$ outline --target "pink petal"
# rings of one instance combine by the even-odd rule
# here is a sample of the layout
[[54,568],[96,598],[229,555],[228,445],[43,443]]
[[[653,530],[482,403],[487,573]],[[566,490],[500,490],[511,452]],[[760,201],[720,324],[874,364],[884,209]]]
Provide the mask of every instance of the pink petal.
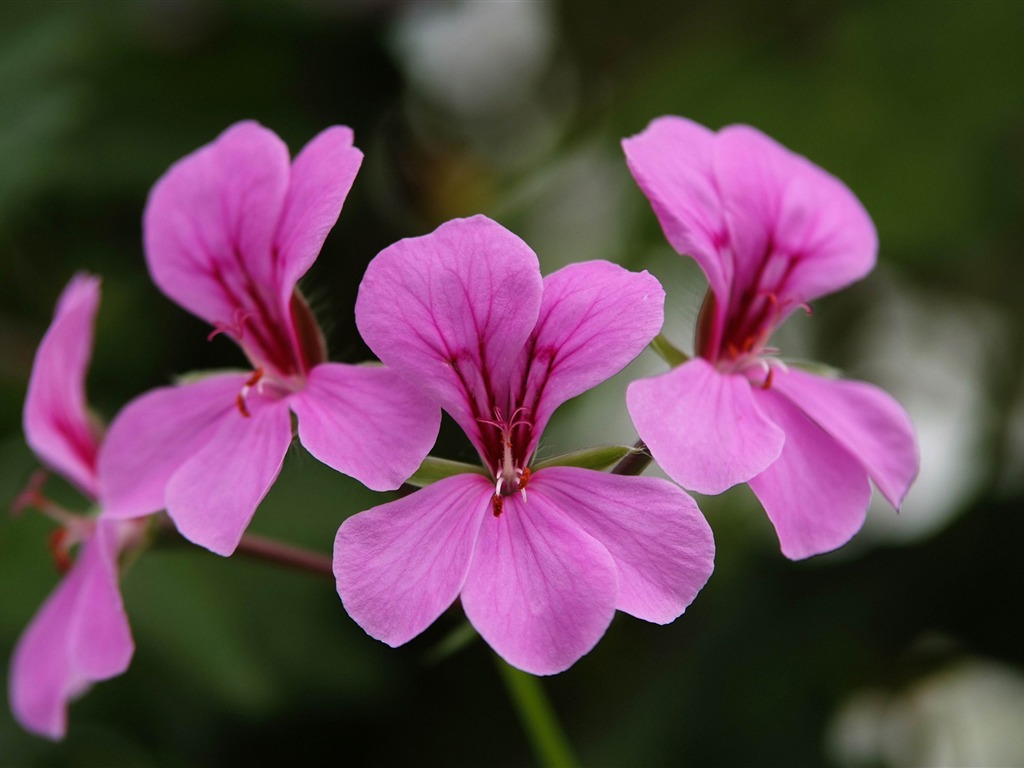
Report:
[[694,359],[660,376],[632,382],[627,389],[627,407],[638,432],[657,462],[668,475],[686,488],[707,494],[717,494],[760,473],[780,455],[785,435],[761,410],[755,401],[748,380],[742,375],[722,374],[700,357]]
[[484,478],[474,475],[458,475],[435,483],[396,501],[378,506],[349,518],[340,526],[335,543],[334,566],[338,592],[349,615],[371,636],[395,647],[407,642],[430,626],[455,600],[463,586],[473,553],[481,522],[490,511],[493,486]]
[[490,403],[506,401],[509,374],[534,326],[541,302],[542,284],[536,256],[521,239],[483,215],[446,222],[430,235],[402,240],[385,249],[371,262],[361,284],[356,304],[356,322],[363,337],[378,358],[419,387],[450,413],[480,448],[480,419],[494,419]]
[[728,296],[728,288],[732,280],[732,265],[730,255],[721,247],[727,240],[727,230],[714,172],[715,134],[703,126],[681,117],[667,116],[653,120],[643,132],[622,142],[629,168],[641,189],[648,198],[670,243],[679,253],[693,256],[707,277],[712,291],[720,297]]
[[228,556],[234,551],[255,511],[279,473],[292,438],[291,417],[286,401],[252,396],[248,399],[249,418],[238,412],[221,419],[216,433],[171,476],[166,489],[167,512],[185,538],[218,554]]
[[65,736],[68,702],[86,690],[90,683],[121,675],[129,665],[134,648],[118,585],[117,558],[117,524],[98,519],[93,537],[83,545],[77,562],[39,610],[19,640],[12,658],[9,689],[12,710],[19,723],[28,730],[55,740]]
[[853,455],[782,395],[772,390],[757,390],[758,406],[785,431],[786,439],[781,455],[770,467],[748,483],[760,500],[776,530],[783,554],[795,560],[830,551],[842,546],[861,528],[870,499],[870,488],[867,473]]
[[98,491],[96,464],[99,430],[88,414],[85,395],[85,379],[93,345],[93,328],[100,297],[99,278],[80,274],[75,276],[64,290],[58,302],[53,320],[38,348],[29,382],[24,411],[24,429],[28,443],[43,462],[78,486],[89,498],[96,498]]
[[665,625],[681,615],[706,583],[713,569],[715,547],[711,529],[693,500],[676,485],[657,478],[621,476],[570,467],[553,467],[536,472],[529,484],[530,503],[539,492],[609,551],[618,570],[618,597],[615,607],[638,618]]
[[157,389],[143,395],[131,402],[119,413],[110,426],[99,454],[100,495],[106,517],[121,519],[142,516],[165,508],[165,489],[172,475],[214,437],[223,421],[241,418],[236,401],[249,374],[220,374],[191,384]]
[[[857,198],[841,181],[747,125],[725,127],[717,136],[715,171],[729,228],[736,264],[731,300],[736,301],[747,287],[771,285],[779,300],[798,304],[837,290],[863,277],[873,268],[877,251],[877,237],[872,221]],[[788,278],[777,280],[764,272],[775,269],[780,274],[791,268]]]
[[592,649],[605,632],[614,613],[618,589],[616,564],[605,547],[582,529],[567,515],[558,501],[546,497],[541,489],[531,490],[525,504],[518,495],[505,497],[503,514],[499,518],[486,514],[462,596],[463,606],[472,625],[502,658],[512,665],[532,674],[545,675],[563,671]]
[[826,379],[792,368],[789,372],[775,377],[773,387],[783,394],[857,458],[892,505],[898,509],[919,469],[919,456],[913,427],[906,413],[894,399],[882,390],[863,382]]
[[275,251],[278,259],[276,279],[282,290],[279,300],[284,304],[290,301],[292,290],[317,257],[328,234],[336,222],[362,161],[363,154],[354,147],[352,129],[341,126],[332,126],[314,137],[295,158],[291,168],[289,185],[275,239]]
[[663,321],[664,292],[659,282],[646,272],[634,273],[602,260],[570,265],[544,278],[543,298],[536,326],[519,359],[517,380],[522,380],[522,391],[512,399],[532,411],[533,433],[538,438],[554,410],[562,403],[588,390],[617,373],[636,357],[658,333]]
[[440,412],[437,406],[387,367],[342,365],[326,363],[311,370],[305,390],[289,398],[289,403],[299,420],[299,440],[317,458],[337,470],[353,477],[372,489],[379,491],[396,489],[414,473],[434,444],[440,424]]
[[273,240],[289,186],[289,158],[287,148],[274,133],[253,122],[242,122],[228,128],[217,139],[174,164],[152,188],[144,215],[144,240],[147,262],[155,284],[177,303],[237,339],[257,365],[268,364],[287,374],[295,367],[289,306],[291,287],[279,284]]

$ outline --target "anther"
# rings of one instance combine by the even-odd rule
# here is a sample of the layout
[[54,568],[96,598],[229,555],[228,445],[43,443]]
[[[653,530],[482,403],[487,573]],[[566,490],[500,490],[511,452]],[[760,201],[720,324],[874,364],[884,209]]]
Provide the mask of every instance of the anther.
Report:
[[530,479],[531,471],[529,467],[525,467],[520,470],[517,484],[517,489],[521,491],[523,501],[525,502],[527,498],[526,493],[526,488]]
[[236,398],[236,404],[243,417],[249,418],[251,414],[246,405],[245,400],[252,388],[258,384],[263,376],[264,372],[262,367],[258,367],[245,383]]
[[67,573],[73,565],[73,561],[70,555],[68,543],[68,532],[66,528],[60,528],[53,531],[48,538],[48,546],[51,552],[57,570],[62,574]]
[[773,381],[774,369],[769,364],[767,371],[764,381],[761,385],[761,389],[766,390],[770,389],[772,385]]
[[495,494],[492,498],[492,513],[495,518],[499,518],[503,511],[503,499],[501,495]]

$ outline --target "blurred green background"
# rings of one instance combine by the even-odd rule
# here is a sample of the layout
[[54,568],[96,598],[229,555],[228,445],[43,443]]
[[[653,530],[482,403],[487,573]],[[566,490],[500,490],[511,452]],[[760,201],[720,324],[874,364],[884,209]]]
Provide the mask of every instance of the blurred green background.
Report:
[[[132,397],[184,371],[241,364],[238,350],[158,293],[144,271],[139,223],[148,189],[168,165],[245,117],[277,130],[294,151],[329,123],[349,124],[367,157],[337,226],[303,285],[330,336],[332,358],[353,363],[368,357],[351,318],[356,288],[367,261],[397,238],[424,234],[451,217],[486,212],[530,242],[547,273],[570,261],[603,258],[656,273],[670,293],[665,333],[686,349],[704,287],[696,267],[667,248],[646,201],[630,179],[617,142],[662,114],[682,114],[714,128],[736,121],[753,124],[845,180],[869,209],[881,234],[880,267],[862,284],[816,303],[813,319],[795,318],[779,335],[785,354],[819,359],[888,388],[908,407],[920,433],[924,469],[901,514],[873,505],[865,531],[839,552],[795,564],[783,559],[764,514],[745,487],[700,502],[716,532],[717,572],[684,617],[664,629],[619,615],[596,650],[545,686],[584,765],[1024,765],[1024,633],[1020,616],[1024,530],[1024,92],[1024,3],[1002,2],[899,3],[465,3],[329,2],[149,2],[0,3],[0,505],[7,507],[36,465],[20,434],[21,405],[34,352],[62,287],[77,269],[103,275],[103,297],[88,396],[107,420]],[[369,638],[346,617],[331,583],[182,546],[146,552],[122,581],[138,651],[127,675],[97,686],[71,708],[69,737],[57,745],[23,734],[0,703],[0,765],[258,765],[262,764],[525,765],[534,760],[486,645],[480,642],[439,661],[431,651],[463,622],[456,608],[410,645],[394,651]],[[251,529],[328,553],[343,518],[386,499],[323,467],[296,446]],[[0,656],[8,658],[15,639],[57,579],[45,542],[52,525],[35,512],[15,518],[0,514]],[[648,351],[624,374],[563,408],[545,435],[546,453],[634,438],[621,395],[628,379],[663,369]],[[468,446],[448,429],[438,451],[471,460]],[[71,489],[52,483],[61,501],[83,508]]]

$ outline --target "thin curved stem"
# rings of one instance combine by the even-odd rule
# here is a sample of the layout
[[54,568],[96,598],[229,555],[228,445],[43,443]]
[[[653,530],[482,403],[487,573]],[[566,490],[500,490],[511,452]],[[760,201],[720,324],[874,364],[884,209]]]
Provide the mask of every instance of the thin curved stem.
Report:
[[296,546],[283,543],[267,537],[255,534],[244,534],[236,550],[236,554],[282,566],[325,578],[334,583],[333,561],[331,557]]
[[576,764],[567,739],[562,731],[552,707],[538,678],[514,668],[495,655],[495,659],[507,691],[525,729],[539,763],[548,768],[573,768]]

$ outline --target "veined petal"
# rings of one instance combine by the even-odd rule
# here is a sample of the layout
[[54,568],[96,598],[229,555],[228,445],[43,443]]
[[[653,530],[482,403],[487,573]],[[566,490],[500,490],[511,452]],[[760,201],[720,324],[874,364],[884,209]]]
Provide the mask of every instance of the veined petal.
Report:
[[772,390],[757,390],[758,406],[785,431],[786,439],[781,455],[769,468],[748,482],[763,506],[778,534],[783,554],[795,560],[834,550],[847,542],[862,526],[870,499],[870,488],[867,472],[852,454],[783,395]]
[[606,630],[614,614],[618,586],[617,567],[607,549],[568,517],[559,503],[533,487],[526,503],[518,496],[505,497],[503,514],[496,518],[490,514],[485,517],[462,595],[463,606],[471,623],[496,652],[510,664],[531,674],[544,675],[562,672],[593,648]]
[[736,266],[731,299],[738,302],[746,290],[770,291],[790,308],[843,287],[863,277],[874,267],[877,251],[877,236],[869,215],[851,191],[839,180],[750,126],[728,126],[718,134],[715,151],[715,169],[734,252]]
[[275,239],[275,253],[278,260],[276,280],[281,290],[279,301],[286,306],[297,283],[316,259],[328,234],[336,222],[362,161],[363,153],[353,146],[353,131],[348,127],[332,125],[311,140],[296,157],[291,167],[289,185]]
[[248,401],[249,418],[238,412],[220,419],[217,431],[171,476],[166,489],[167,512],[185,538],[218,554],[228,556],[234,551],[255,511],[279,473],[292,438],[291,415],[286,401],[262,397],[250,397]]
[[117,523],[98,520],[94,534],[82,547],[78,560],[64,579],[44,603],[19,640],[12,658],[9,692],[12,710],[19,723],[28,730],[52,739],[60,739],[66,734],[67,704],[94,682],[110,678],[125,672],[130,662],[134,648],[118,585],[117,555]]
[[334,564],[338,592],[349,615],[371,636],[393,647],[406,643],[430,626],[455,600],[463,586],[484,516],[490,513],[493,487],[486,478],[475,475],[460,475],[439,481],[408,496],[352,516],[341,525],[335,541]]
[[38,348],[28,386],[23,418],[27,441],[41,460],[75,484],[89,497],[95,499],[98,494],[96,463],[98,447],[98,428],[91,422],[87,409],[85,394],[85,378],[93,346],[93,328],[100,298],[99,278],[79,273],[70,282],[59,299],[53,320]]
[[787,373],[776,374],[773,386],[853,454],[862,464],[887,500],[898,509],[919,469],[919,456],[912,424],[903,408],[889,395],[877,387],[861,382],[828,379],[791,368]]
[[543,298],[536,326],[520,356],[514,380],[521,381],[521,392],[514,395],[513,400],[532,414],[532,433],[537,440],[554,410],[562,403],[590,389],[618,372],[637,356],[657,334],[663,322],[664,292],[659,282],[647,272],[633,273],[609,262],[595,261],[570,265],[544,278]]
[[539,492],[609,551],[618,570],[618,594],[616,608],[644,620],[664,625],[681,615],[706,583],[713,571],[715,546],[711,529],[692,498],[677,486],[659,478],[629,477],[569,467],[555,467],[534,473],[529,484],[530,503]]
[[742,375],[720,373],[703,358],[694,359],[658,377],[631,382],[627,390],[627,406],[637,431],[662,469],[685,488],[708,494],[717,494],[760,473],[780,456],[785,438],[783,431],[761,411],[754,399],[749,381]]
[[127,405],[112,422],[100,450],[99,458],[100,494],[105,516],[120,519],[142,516],[166,508],[165,491],[171,476],[213,438],[224,420],[242,419],[236,400],[248,378],[248,374],[220,374],[191,384],[160,388],[144,394]]
[[294,365],[290,316],[287,310],[292,288],[279,285],[273,242],[289,185],[289,157],[287,148],[274,133],[252,121],[233,125],[212,142],[175,163],[154,186],[147,202],[143,224],[146,259],[154,281],[163,292],[186,309],[231,335],[254,359],[290,374]]
[[653,120],[643,132],[622,142],[629,168],[637,183],[649,200],[670,244],[680,253],[692,256],[708,278],[711,290],[719,297],[728,297],[733,269],[730,252],[722,246],[728,241],[725,219],[714,173],[715,134],[707,128],[687,119],[673,116],[666,116]]
[[456,419],[477,446],[481,448],[479,419],[493,419],[492,404],[507,400],[508,380],[513,366],[536,323],[543,286],[536,256],[525,243],[509,231],[484,216],[449,221],[429,235],[400,241],[386,248],[371,262],[361,283],[355,309],[357,324],[364,339],[379,359],[425,391]]
[[388,368],[324,363],[312,369],[305,389],[290,398],[289,403],[299,419],[298,431],[301,442],[315,457],[337,470],[355,478],[375,491],[394,490],[414,473],[434,444],[440,424],[440,411],[437,405]]

